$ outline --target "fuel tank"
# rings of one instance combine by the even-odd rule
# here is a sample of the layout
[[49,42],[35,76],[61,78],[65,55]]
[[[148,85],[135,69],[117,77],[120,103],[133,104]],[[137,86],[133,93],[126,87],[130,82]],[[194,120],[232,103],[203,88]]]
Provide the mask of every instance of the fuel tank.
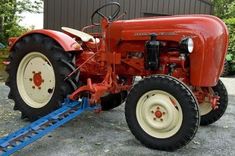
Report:
[[186,16],[174,16],[146,18],[129,20],[124,20],[113,22],[110,27],[106,36],[106,38],[111,40],[110,48],[116,51],[120,42],[125,44],[125,42],[132,41],[149,40],[149,35],[155,32],[158,36],[157,39],[163,41],[169,41],[180,42],[183,38],[188,37],[193,38],[194,42],[194,50],[190,56],[190,81],[193,86],[215,86],[217,83],[222,70],[228,46],[228,31],[226,26],[223,21],[218,18],[213,16],[203,15],[190,15]]

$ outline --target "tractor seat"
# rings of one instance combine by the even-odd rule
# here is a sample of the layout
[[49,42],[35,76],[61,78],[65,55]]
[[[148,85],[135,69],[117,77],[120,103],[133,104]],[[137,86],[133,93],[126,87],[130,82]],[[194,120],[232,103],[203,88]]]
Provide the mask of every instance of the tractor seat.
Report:
[[62,27],[62,30],[68,33],[80,38],[83,42],[92,42],[93,44],[97,44],[101,41],[97,38],[94,38],[92,35],[85,33],[81,31],[66,27]]

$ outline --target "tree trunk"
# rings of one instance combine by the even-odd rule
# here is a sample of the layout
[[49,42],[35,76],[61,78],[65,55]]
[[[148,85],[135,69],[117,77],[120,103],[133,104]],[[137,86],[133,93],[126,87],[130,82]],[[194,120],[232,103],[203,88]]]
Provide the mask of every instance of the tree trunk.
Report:
[[0,34],[3,34],[3,21],[4,23],[3,17],[0,16]]
[[4,17],[2,16],[0,16],[0,43],[4,41],[1,40],[3,40],[4,32]]

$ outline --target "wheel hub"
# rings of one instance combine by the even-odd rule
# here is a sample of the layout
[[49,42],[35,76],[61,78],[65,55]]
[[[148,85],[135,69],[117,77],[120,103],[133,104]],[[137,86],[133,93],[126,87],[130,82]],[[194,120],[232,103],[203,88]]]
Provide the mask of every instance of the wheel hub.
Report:
[[44,81],[42,77],[41,72],[35,73],[34,71],[33,74],[33,82],[35,86],[40,87]]
[[155,115],[157,118],[161,118],[163,114],[162,113],[161,111],[157,111],[156,110]]
[[157,138],[167,138],[175,134],[180,128],[182,123],[183,117],[181,108],[177,100],[169,94],[165,92],[159,91],[150,91],[141,97],[137,105],[136,114],[137,112],[137,119],[141,127],[150,135]]
[[36,108],[41,108],[43,107],[49,102],[53,95],[55,86],[55,75],[53,67],[51,63],[46,56],[41,53],[37,52],[31,52],[22,59],[18,68],[17,75],[17,86],[20,94],[25,103],[31,107]]

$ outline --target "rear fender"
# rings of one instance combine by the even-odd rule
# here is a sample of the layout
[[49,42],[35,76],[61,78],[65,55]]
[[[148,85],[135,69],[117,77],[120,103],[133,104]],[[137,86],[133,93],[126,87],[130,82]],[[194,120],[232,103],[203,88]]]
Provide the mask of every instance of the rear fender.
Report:
[[43,29],[39,30],[34,30],[27,33],[16,39],[12,44],[10,48],[10,51],[12,51],[16,43],[22,39],[23,38],[29,35],[36,34],[41,34],[49,37],[55,40],[66,52],[73,51],[78,51],[82,50],[80,45],[72,38],[66,34],[58,31]]

